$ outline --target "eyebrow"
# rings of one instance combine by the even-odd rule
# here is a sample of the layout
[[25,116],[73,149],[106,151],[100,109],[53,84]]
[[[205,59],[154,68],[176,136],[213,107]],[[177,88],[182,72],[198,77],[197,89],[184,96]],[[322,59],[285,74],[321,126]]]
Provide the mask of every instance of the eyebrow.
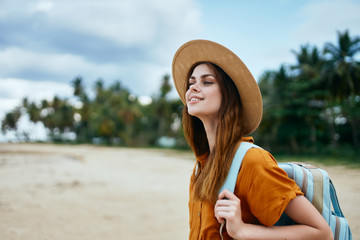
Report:
[[[214,78],[216,77],[212,74],[204,74],[200,76],[201,79],[205,78],[211,76],[209,77],[214,77]],[[195,77],[194,76],[190,76],[189,80],[190,79],[195,79]]]

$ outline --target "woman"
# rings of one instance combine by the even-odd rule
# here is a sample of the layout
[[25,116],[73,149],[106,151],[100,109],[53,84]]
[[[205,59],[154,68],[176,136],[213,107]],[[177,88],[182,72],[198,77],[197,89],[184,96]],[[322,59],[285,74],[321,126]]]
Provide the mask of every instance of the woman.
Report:
[[[315,208],[303,195],[295,182],[288,178],[285,172],[277,166],[275,159],[265,150],[258,148],[250,149],[245,156],[238,177],[234,193],[227,190],[218,193],[224,182],[236,151],[242,141],[254,142],[252,137],[245,137],[255,131],[261,121],[262,113],[262,101],[260,92],[255,80],[243,62],[231,51],[219,44],[205,40],[195,40],[186,43],[179,48],[174,57],[172,66],[174,83],[181,99],[185,106],[183,113],[183,125],[186,138],[195,153],[197,164],[191,177],[189,201],[190,223],[190,239],[267,239],[332,239],[332,233],[329,226]],[[284,213],[298,224],[289,226],[273,226]],[[226,221],[226,230],[220,230],[220,225]]]

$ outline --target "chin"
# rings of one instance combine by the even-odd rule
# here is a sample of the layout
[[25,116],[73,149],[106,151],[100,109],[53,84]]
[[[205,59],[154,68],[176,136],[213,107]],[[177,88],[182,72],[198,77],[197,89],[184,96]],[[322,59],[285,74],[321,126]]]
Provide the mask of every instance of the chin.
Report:
[[194,109],[188,109],[188,114],[192,116],[197,117],[202,114],[200,113],[202,112],[197,111]]
[[188,114],[192,116],[197,117],[197,116],[196,112],[192,111],[188,111]]

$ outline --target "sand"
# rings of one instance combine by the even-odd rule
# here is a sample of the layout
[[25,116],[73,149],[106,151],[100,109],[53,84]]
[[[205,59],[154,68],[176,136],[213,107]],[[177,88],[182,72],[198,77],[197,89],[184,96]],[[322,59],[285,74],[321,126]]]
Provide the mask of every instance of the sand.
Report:
[[[189,177],[195,162],[191,153],[169,150],[116,148],[84,145],[77,146],[42,144],[0,144],[0,240],[82,240],[97,239],[106,240],[131,239],[135,240],[187,239],[188,233],[188,212],[187,205]],[[360,169],[351,169],[340,166],[329,167],[325,167],[329,173],[336,187],[341,206],[351,226],[354,239],[360,238],[360,222],[357,218],[360,214]]]

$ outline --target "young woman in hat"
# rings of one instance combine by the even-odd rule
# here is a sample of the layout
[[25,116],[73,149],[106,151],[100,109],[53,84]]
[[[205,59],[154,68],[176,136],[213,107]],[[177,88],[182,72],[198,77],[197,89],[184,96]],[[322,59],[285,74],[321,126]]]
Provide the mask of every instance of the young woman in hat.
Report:
[[[257,84],[250,72],[241,60],[232,52],[220,44],[205,40],[195,40],[186,43],[179,48],[174,57],[172,67],[174,83],[181,99],[185,106],[183,113],[183,125],[186,138],[193,150],[197,160],[190,182],[189,209],[190,215],[190,239],[229,239],[329,239],[333,237],[329,226],[311,203],[305,198],[295,182],[289,179],[284,171],[278,167],[276,162],[270,153],[260,148],[252,148],[245,155],[238,176],[234,193],[227,190],[219,191],[228,173],[234,155],[241,142],[253,142],[252,137],[245,137],[255,131],[261,121],[262,113],[262,98]],[[284,212],[298,224],[289,226],[274,226]],[[220,230],[220,225],[226,221],[226,230]]]

